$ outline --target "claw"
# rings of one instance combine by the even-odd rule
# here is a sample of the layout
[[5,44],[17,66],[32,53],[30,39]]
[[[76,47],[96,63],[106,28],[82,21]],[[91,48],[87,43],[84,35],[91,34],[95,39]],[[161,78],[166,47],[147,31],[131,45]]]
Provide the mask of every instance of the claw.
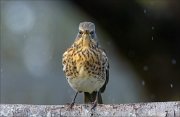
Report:
[[75,97],[73,99],[72,103],[69,105],[68,110],[71,110],[73,107],[75,103],[75,100],[77,96],[78,92],[76,92]]
[[93,103],[93,105],[91,109],[91,110],[95,109],[96,105],[97,107],[98,100],[99,92],[97,92],[95,100]]
[[93,103],[93,107],[92,105],[91,110],[94,110],[97,105],[97,101],[96,99]]
[[72,102],[69,106],[67,110],[72,110],[73,106],[74,106],[75,102]]

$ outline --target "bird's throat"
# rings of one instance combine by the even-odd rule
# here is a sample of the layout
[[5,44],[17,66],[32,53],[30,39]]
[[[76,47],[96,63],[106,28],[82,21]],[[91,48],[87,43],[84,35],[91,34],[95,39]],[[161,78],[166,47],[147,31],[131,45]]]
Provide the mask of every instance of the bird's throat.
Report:
[[89,35],[84,35],[82,39],[82,44],[84,48],[89,48],[90,47],[90,43],[91,43]]

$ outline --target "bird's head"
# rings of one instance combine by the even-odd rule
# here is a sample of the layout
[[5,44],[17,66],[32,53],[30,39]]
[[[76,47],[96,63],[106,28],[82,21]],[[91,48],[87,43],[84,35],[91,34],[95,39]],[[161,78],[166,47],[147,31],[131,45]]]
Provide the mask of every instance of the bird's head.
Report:
[[77,38],[90,39],[94,39],[96,36],[95,31],[95,27],[94,23],[90,22],[81,22],[79,25],[79,30]]
[[95,27],[94,23],[90,22],[81,22],[79,25],[79,31],[75,40],[75,43],[72,45],[75,47],[82,48],[97,47],[98,45],[98,44],[95,39],[96,39]]

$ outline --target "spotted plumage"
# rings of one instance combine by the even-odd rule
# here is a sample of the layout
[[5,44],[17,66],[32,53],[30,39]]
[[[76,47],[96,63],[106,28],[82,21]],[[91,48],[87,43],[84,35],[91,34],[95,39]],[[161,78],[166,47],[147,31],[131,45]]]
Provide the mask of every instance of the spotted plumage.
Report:
[[78,93],[79,92],[84,92],[85,94],[85,101],[86,103],[91,102],[98,101],[96,102],[102,103],[102,99],[96,100],[95,96],[96,97],[101,98],[100,93],[104,91],[107,83],[108,82],[109,72],[109,68],[108,59],[103,49],[101,49],[96,41],[95,26],[93,23],[89,22],[81,22],[79,26],[79,32],[74,42],[71,47],[67,49],[68,50],[64,52],[62,62],[63,66],[63,70],[70,86]]

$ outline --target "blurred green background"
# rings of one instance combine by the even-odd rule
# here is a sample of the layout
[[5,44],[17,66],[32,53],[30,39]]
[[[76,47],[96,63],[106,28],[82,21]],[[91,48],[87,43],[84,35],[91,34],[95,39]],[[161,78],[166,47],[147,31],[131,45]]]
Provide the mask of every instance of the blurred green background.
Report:
[[[176,0],[121,0],[108,1],[102,0],[93,0],[89,1],[85,0],[35,0],[16,0],[12,1],[8,0],[0,0],[0,17],[1,59],[0,98],[0,103],[43,104],[65,104],[71,102],[75,92],[68,84],[63,73],[61,61],[63,52],[72,44],[77,34],[79,23],[83,21],[90,21],[95,23],[96,27],[96,31],[100,45],[106,50],[110,63],[110,79],[103,97],[104,103],[132,103],[139,102],[162,101],[167,101],[180,100],[180,12],[180,1]],[[81,93],[77,99],[77,103],[82,103],[83,96]]]

